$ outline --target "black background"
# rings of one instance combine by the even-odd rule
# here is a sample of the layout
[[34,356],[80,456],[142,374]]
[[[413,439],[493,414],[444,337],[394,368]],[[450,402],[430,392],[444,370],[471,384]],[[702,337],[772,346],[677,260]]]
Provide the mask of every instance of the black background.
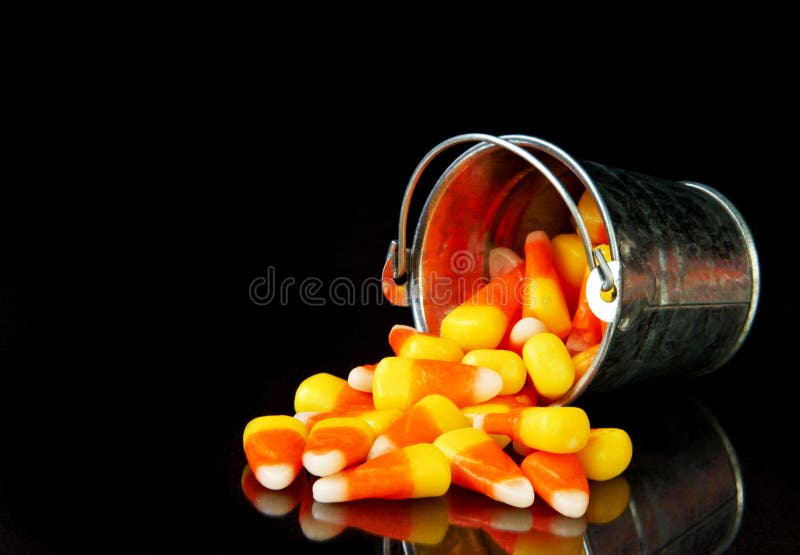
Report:
[[[302,80],[238,68],[184,81],[163,75],[144,85],[115,80],[90,100],[40,96],[40,118],[18,141],[23,173],[3,188],[0,280],[0,427],[3,439],[0,490],[0,546],[10,553],[167,553],[175,549],[238,554],[302,543],[296,532],[254,513],[237,488],[244,460],[240,447],[241,430],[249,419],[270,412],[292,413],[292,392],[304,377],[323,370],[343,376],[353,366],[387,354],[386,334],[393,323],[411,323],[410,310],[374,303],[364,306],[306,306],[292,288],[286,304],[255,305],[248,296],[252,281],[274,269],[278,279],[318,277],[324,285],[341,276],[358,283],[379,276],[389,242],[394,238],[404,186],[420,158],[439,141],[462,132],[530,134],[549,140],[576,157],[667,178],[695,180],[717,188],[739,208],[753,231],[762,265],[762,299],[751,336],[732,362],[711,376],[679,387],[697,390],[727,430],[742,460],[747,496],[745,519],[732,553],[790,552],[797,549],[797,480],[788,450],[796,444],[794,327],[796,306],[789,269],[794,233],[791,168],[784,84],[771,69],[733,55],[725,62],[710,54],[690,73],[672,73],[666,60],[635,78],[619,67],[601,79],[590,71],[582,83],[547,82],[489,68],[457,71],[444,64],[431,79],[417,81],[387,72],[373,78],[372,67],[353,73],[330,70]],[[563,67],[539,62],[538,75],[563,76]],[[374,545],[353,534],[348,546],[368,553]]]

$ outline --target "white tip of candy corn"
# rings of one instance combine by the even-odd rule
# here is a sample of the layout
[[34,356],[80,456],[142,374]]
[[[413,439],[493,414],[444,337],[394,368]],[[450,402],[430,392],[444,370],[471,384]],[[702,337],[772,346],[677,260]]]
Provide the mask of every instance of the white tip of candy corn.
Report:
[[476,373],[473,388],[474,403],[478,403],[486,401],[498,395],[502,389],[503,385],[503,381],[500,374],[488,368],[479,367]]
[[374,376],[374,372],[367,369],[362,366],[357,366],[350,371],[348,375],[348,384],[354,389],[372,394],[372,389]]
[[323,503],[347,501],[347,478],[340,476],[327,476],[318,480],[313,484],[312,491],[314,500]]
[[472,427],[478,429],[483,429],[484,425],[485,414],[475,414],[471,415],[472,421]]
[[568,517],[577,518],[583,516],[587,510],[589,498],[588,494],[579,490],[563,490],[554,493],[550,501],[550,506],[563,515]]
[[523,261],[521,257],[516,252],[509,248],[505,247],[492,248],[489,254],[489,271],[490,279],[500,276],[510,271]]
[[383,454],[397,449],[396,444],[389,437],[382,435],[376,438],[368,454],[367,459],[371,459]]
[[320,413],[317,411],[305,411],[303,412],[299,412],[294,415],[294,418],[307,425],[310,418],[315,415]]
[[492,496],[497,500],[512,506],[521,508],[530,507],[534,501],[534,491],[530,481],[524,478],[513,478],[511,479],[502,481],[494,484],[492,490]]
[[509,337],[509,343],[511,347],[520,350],[527,340],[531,337],[540,333],[546,332],[547,328],[544,323],[537,319],[532,317],[524,317],[517,321],[512,328]]
[[288,464],[275,464],[273,465],[265,464],[258,467],[254,473],[259,483],[269,489],[276,490],[283,489],[294,481],[296,474],[292,466]]
[[343,453],[338,450],[334,450],[319,454],[312,451],[304,453],[302,458],[303,464],[307,471],[316,476],[327,476],[343,469],[347,464]]

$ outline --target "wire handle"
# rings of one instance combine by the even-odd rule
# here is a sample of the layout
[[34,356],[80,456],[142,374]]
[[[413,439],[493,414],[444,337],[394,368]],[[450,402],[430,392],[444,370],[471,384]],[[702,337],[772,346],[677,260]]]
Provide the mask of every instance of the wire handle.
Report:
[[[391,259],[392,269],[392,276],[395,282],[402,281],[406,278],[408,260],[406,246],[407,222],[410,209],[411,198],[421,176],[432,160],[442,152],[450,147],[469,142],[487,142],[506,149],[522,158],[536,168],[553,186],[561,196],[574,219],[578,233],[582,241],[588,265],[591,271],[599,269],[601,290],[605,292],[612,290],[615,286],[614,275],[601,252],[592,250],[592,244],[587,229],[578,209],[571,196],[563,185],[543,163],[527,150],[510,141],[522,140],[551,155],[566,165],[592,194],[595,198],[599,198],[598,192],[591,178],[570,156],[554,145],[536,138],[522,135],[507,135],[499,137],[481,133],[468,133],[452,137],[435,146],[424,156],[415,169],[407,185],[401,207],[398,229],[398,239],[391,242],[388,255]],[[610,220],[606,208],[601,202],[597,204],[604,222]]]

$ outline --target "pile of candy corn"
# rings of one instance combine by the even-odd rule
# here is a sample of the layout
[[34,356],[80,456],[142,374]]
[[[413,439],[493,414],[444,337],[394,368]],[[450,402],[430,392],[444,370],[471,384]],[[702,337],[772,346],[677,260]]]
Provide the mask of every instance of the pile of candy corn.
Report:
[[[490,281],[445,316],[438,335],[395,324],[387,335],[393,355],[352,369],[346,379],[326,372],[312,375],[301,382],[294,397],[295,415],[258,416],[247,424],[243,433],[244,451],[253,476],[261,485],[274,491],[289,487],[303,470],[319,478],[313,483],[313,499],[320,503],[336,503],[362,499],[411,499],[443,496],[454,486],[474,491],[512,507],[531,507],[536,496],[565,517],[582,517],[589,506],[589,482],[613,479],[626,469],[632,457],[632,443],[626,431],[616,428],[592,428],[585,410],[575,406],[549,406],[569,391],[591,365],[605,329],[589,308],[584,294],[588,270],[581,241],[575,233],[550,238],[540,230],[527,235],[523,258],[509,248],[494,248],[489,255]],[[579,206],[595,247],[607,240],[594,205],[582,198]]]

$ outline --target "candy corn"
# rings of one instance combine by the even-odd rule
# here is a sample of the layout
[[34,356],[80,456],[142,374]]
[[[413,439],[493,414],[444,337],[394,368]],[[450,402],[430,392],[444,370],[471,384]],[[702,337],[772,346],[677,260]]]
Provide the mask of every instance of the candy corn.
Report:
[[593,245],[601,243],[608,243],[608,236],[597,204],[590,191],[586,190],[582,194],[579,200],[577,208],[586,227],[591,241]]
[[493,413],[482,415],[475,415],[473,419],[473,427],[492,433],[503,433],[528,447],[554,453],[574,453],[581,450],[587,443],[590,429],[588,417],[583,409],[576,407],[527,407],[529,408],[514,409],[505,413]]
[[541,321],[533,317],[528,317],[521,318],[514,323],[510,330],[508,341],[508,348],[520,354],[524,345],[527,340],[535,335],[548,331],[546,325]]
[[530,316],[540,320],[545,324],[548,330],[562,339],[566,339],[571,330],[571,318],[557,274],[553,266],[551,248],[549,239],[543,231],[534,231],[527,235],[525,246],[525,277],[522,292],[522,314],[524,318]]
[[523,275],[523,264],[518,264],[513,269],[494,279],[478,290],[464,302],[450,311],[442,320],[439,334],[458,343],[464,352],[476,349],[492,349],[497,347],[506,333],[511,318],[520,302],[518,291]]
[[503,386],[502,377],[493,370],[454,362],[396,357],[386,357],[380,361],[375,370],[373,393],[375,408],[382,409],[394,408],[404,410],[427,395],[436,393],[444,395],[459,407],[475,404],[490,399],[498,394]]
[[538,393],[550,399],[557,399],[566,393],[572,386],[575,380],[575,372],[571,357],[566,347],[560,338],[554,334],[546,332],[531,337],[524,345],[522,355],[527,370]]
[[358,417],[369,425],[375,435],[381,434],[396,420],[402,415],[402,411],[395,409],[376,410],[353,409],[328,412],[316,412],[312,411],[296,413],[293,417],[306,424],[309,431],[313,428],[316,423],[329,418],[340,417]]
[[573,356],[572,359],[575,375],[575,381],[577,382],[586,373],[593,363],[600,346],[600,343],[593,346]]
[[348,375],[347,381],[350,387],[359,391],[371,393],[374,375],[374,369],[377,364],[362,364],[351,369]]
[[628,466],[632,457],[632,442],[627,432],[618,428],[598,428],[590,430],[589,438],[585,447],[576,454],[588,478],[598,481],[609,480],[621,474]]
[[335,417],[322,420],[313,426],[309,434],[302,457],[303,466],[312,474],[318,476],[327,476],[353,464],[361,462],[365,460],[374,439],[373,431],[367,423],[356,417]]
[[537,495],[543,499],[554,509],[567,517],[578,518],[585,514],[589,499],[589,487],[587,479],[579,460],[575,454],[571,453],[560,454],[536,451],[525,457],[520,466],[523,473],[530,480]]
[[465,354],[461,363],[492,369],[502,377],[503,386],[499,394],[504,395],[514,394],[521,390],[525,383],[528,373],[523,359],[517,354],[509,350],[495,349],[476,349]]
[[395,355],[401,357],[451,361],[456,362],[460,361],[463,356],[463,352],[459,344],[452,340],[419,331],[409,326],[399,324],[392,327],[389,334],[389,342]]
[[296,390],[294,405],[295,412],[316,411],[328,412],[336,410],[353,409],[371,409],[375,408],[373,403],[372,396],[368,393],[356,390],[349,386],[347,381],[343,379],[328,373],[317,373],[303,380]]
[[[536,405],[537,395],[535,390],[532,386],[528,385],[517,393],[512,395],[501,395],[493,398],[488,401],[474,405],[464,407],[460,410],[464,415],[472,421],[476,415],[484,415],[490,413],[500,413],[507,412],[515,408],[528,407]],[[503,449],[511,442],[511,438],[507,435],[503,434],[489,434],[492,439]]]
[[380,435],[376,438],[369,452],[368,458],[373,458],[398,448],[419,443],[431,443],[444,432],[454,429],[470,427],[471,423],[462,413],[456,405],[446,397],[438,394],[433,394],[424,397],[405,412]]
[[495,247],[490,250],[488,258],[489,274],[490,279],[494,279],[500,277],[509,272],[514,270],[524,264],[523,260],[516,252],[509,248],[505,247]]
[[421,443],[392,451],[358,465],[319,479],[313,484],[313,495],[315,500],[321,502],[339,502],[370,498],[403,499],[438,496],[446,492],[451,482],[450,464],[442,452],[432,444]]
[[433,443],[443,452],[450,462],[453,483],[485,494],[491,498],[516,507],[528,507],[534,502],[534,491],[530,483],[513,460],[483,431],[471,428],[462,428],[443,433]]
[[[586,294],[586,286],[590,273],[587,265],[582,281],[578,298],[578,303],[572,319],[572,330],[566,342],[567,349],[573,352],[581,352],[601,342],[604,331],[603,322],[592,312]],[[611,253],[608,245],[599,245],[601,252],[607,261],[611,261]],[[604,299],[610,301],[611,293],[601,293]]]
[[[606,523],[623,513],[631,491],[622,474],[631,461],[632,443],[626,432],[615,428],[590,428],[587,414],[576,406],[543,406],[567,394],[591,367],[599,351],[604,327],[585,305],[585,293],[577,292],[575,316],[564,325],[565,290],[569,298],[580,273],[588,274],[579,240],[572,233],[556,237],[551,245],[544,232],[532,232],[526,238],[525,260],[506,247],[493,248],[488,258],[491,281],[443,319],[439,337],[405,325],[393,325],[388,336],[394,355],[352,368],[346,380],[322,371],[301,381],[294,396],[295,416],[269,415],[250,420],[243,431],[243,444],[248,463],[241,477],[242,491],[257,510],[269,516],[286,515],[298,505],[301,531],[311,540],[324,541],[352,527],[390,538],[431,546],[446,540],[449,522],[472,534],[478,527],[511,552],[542,548],[549,552],[579,552],[587,522]],[[466,510],[455,501],[467,495],[473,498]]]
[[302,455],[308,434],[304,424],[287,415],[269,415],[259,417],[248,422],[243,433],[244,450],[248,463],[259,483],[270,489],[283,489],[296,478],[302,467]]
[[577,306],[579,293],[585,272],[588,266],[583,243],[578,235],[574,233],[556,235],[552,238],[551,243],[553,266],[558,276],[570,314],[573,314]]

